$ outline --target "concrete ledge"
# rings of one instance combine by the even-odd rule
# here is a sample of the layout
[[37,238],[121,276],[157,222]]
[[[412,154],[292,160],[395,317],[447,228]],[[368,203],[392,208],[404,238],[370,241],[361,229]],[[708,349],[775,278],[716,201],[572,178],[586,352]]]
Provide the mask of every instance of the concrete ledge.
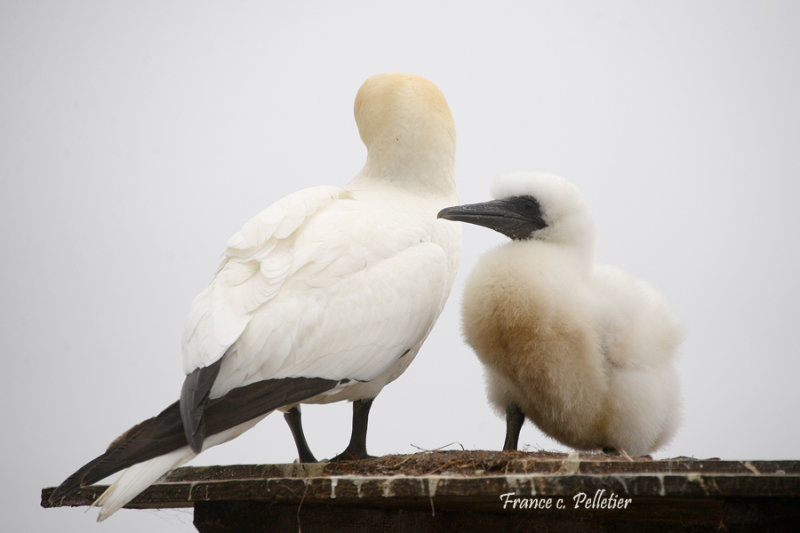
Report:
[[[131,502],[130,508],[194,507],[196,528],[202,532],[296,530],[299,523],[304,531],[360,531],[383,528],[394,531],[431,531],[504,529],[510,531],[529,531],[534,525],[548,531],[623,531],[655,526],[667,531],[717,529],[722,526],[730,531],[794,530],[800,526],[800,461],[728,461],[681,458],[655,461],[645,458],[610,457],[602,454],[511,453],[476,451],[451,451],[389,456],[361,461],[309,464],[216,466],[178,469]],[[52,506],[88,506],[106,487],[87,487]],[[42,506],[49,507],[50,488],[42,490]]]

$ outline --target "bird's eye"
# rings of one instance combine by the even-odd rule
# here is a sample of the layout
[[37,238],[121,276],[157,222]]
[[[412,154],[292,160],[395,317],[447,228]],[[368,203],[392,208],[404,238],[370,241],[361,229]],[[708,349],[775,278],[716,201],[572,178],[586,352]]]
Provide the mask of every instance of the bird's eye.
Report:
[[524,210],[528,212],[533,211],[538,209],[538,203],[535,199],[528,197],[524,199],[523,206]]

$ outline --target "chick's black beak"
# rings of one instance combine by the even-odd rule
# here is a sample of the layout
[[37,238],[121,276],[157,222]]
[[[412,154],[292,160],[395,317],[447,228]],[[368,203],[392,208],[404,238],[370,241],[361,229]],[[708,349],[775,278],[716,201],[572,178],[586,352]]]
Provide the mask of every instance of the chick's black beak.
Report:
[[537,200],[530,196],[522,196],[445,208],[438,213],[438,218],[469,223],[487,227],[501,233],[515,240],[530,239],[533,233],[547,226],[542,216],[541,209]]

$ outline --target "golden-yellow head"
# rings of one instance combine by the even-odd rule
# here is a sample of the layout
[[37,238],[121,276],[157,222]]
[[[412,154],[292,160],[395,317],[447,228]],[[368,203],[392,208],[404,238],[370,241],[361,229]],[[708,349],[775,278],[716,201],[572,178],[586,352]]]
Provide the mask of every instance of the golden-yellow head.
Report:
[[372,174],[399,174],[433,170],[441,173],[443,166],[451,176],[455,153],[455,127],[449,107],[440,90],[432,83],[421,76],[410,74],[380,74],[370,78],[363,83],[356,97],[354,109],[360,136],[368,150],[367,170]]

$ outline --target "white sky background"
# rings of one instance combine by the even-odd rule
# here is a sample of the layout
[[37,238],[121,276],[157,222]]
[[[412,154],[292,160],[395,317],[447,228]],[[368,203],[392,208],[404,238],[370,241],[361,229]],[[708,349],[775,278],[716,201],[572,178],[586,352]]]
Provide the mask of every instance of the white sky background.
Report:
[[[800,459],[798,317],[800,313],[800,213],[800,5],[795,2],[498,2],[467,8],[464,2],[437,4],[426,1],[395,2],[390,8],[375,2],[12,2],[0,2],[0,292],[0,315],[3,486],[0,501],[11,529],[33,531],[192,531],[190,511],[122,511],[98,528],[92,511],[39,509],[39,489],[55,484],[100,452],[121,432],[176,400],[181,383],[180,336],[191,299],[210,281],[226,239],[259,210],[296,189],[320,184],[343,185],[361,168],[365,154],[352,117],[352,102],[363,79],[380,72],[405,71],[425,75],[442,89],[454,114],[459,138],[457,172],[462,202],[487,200],[490,177],[509,170],[549,170],[568,177],[582,189],[597,219],[599,261],[617,264],[665,292],[687,329],[678,364],[684,396],[683,423],[674,440],[655,456]],[[459,332],[460,292],[477,256],[505,238],[486,229],[467,226],[460,274],[440,321],[409,371],[377,397],[367,441],[372,454],[406,453],[458,443],[469,449],[499,449],[505,424],[486,404],[481,368]],[[275,414],[245,436],[201,456],[195,464],[289,462],[297,453],[281,416]],[[307,437],[318,458],[340,453],[350,436],[350,405],[305,407]],[[531,448],[564,449],[528,423],[520,440]]]

